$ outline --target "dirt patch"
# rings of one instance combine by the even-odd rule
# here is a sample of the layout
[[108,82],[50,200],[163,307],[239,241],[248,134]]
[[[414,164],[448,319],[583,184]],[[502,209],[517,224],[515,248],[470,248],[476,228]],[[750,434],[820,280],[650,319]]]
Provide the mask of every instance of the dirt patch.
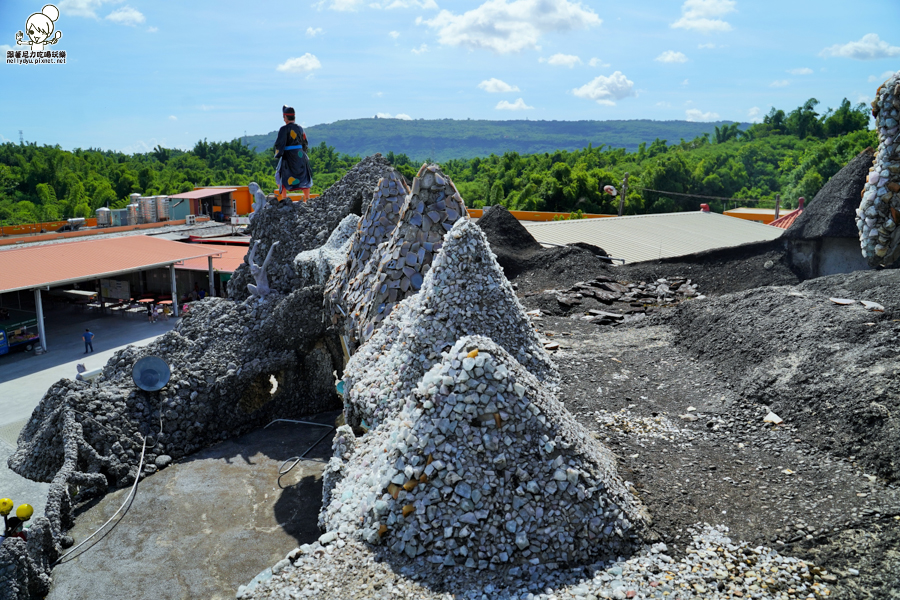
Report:
[[836,575],[837,598],[892,598],[900,589],[900,555],[895,551],[900,534],[900,495],[892,484],[872,474],[856,457],[853,461],[816,442],[821,435],[813,421],[785,417],[785,423],[777,427],[762,421],[771,407],[745,396],[730,378],[736,365],[710,356],[704,361],[677,342],[682,333],[663,321],[711,300],[691,300],[678,309],[661,308],[655,320],[616,328],[593,325],[577,318],[545,317],[535,325],[547,337],[561,346],[554,358],[562,374],[561,398],[569,410],[620,458],[620,474],[633,483],[653,517],[653,530],[677,556],[689,542],[688,528],[699,522],[727,525],[733,538],[773,546],[784,554],[809,559]]

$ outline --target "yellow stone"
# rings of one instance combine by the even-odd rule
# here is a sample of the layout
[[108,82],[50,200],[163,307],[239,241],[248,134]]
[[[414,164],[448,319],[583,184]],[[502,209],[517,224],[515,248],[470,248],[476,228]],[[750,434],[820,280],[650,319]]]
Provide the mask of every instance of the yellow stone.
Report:
[[385,535],[387,533],[388,529],[386,525],[382,524],[379,529],[377,534],[381,537]]
[[410,480],[406,482],[403,486],[403,490],[404,489],[409,492],[413,490],[418,485],[418,481],[414,479],[410,479]]
[[476,348],[467,354],[467,357],[470,358],[474,358],[478,356],[479,352],[480,351]]
[[399,492],[402,489],[398,485],[391,483],[388,487],[388,491],[391,496],[395,499],[397,499]]
[[406,517],[410,514],[415,511],[415,509],[414,505],[410,504],[406,505],[402,508],[402,513],[404,517]]

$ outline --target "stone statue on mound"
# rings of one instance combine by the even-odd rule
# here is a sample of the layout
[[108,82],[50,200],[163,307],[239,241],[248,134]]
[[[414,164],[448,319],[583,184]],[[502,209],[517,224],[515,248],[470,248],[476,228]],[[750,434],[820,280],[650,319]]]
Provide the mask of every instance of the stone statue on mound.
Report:
[[251,182],[248,187],[250,193],[254,200],[253,209],[253,213],[250,214],[250,220],[266,206],[267,198],[265,194],[262,191],[259,185],[255,182]]
[[250,270],[251,275],[255,278],[256,284],[248,284],[248,289],[253,296],[262,299],[271,292],[268,282],[266,271],[272,257],[273,252],[275,248],[280,242],[276,241],[272,244],[262,265],[256,264],[256,250],[260,242],[258,239],[251,249],[249,258]]

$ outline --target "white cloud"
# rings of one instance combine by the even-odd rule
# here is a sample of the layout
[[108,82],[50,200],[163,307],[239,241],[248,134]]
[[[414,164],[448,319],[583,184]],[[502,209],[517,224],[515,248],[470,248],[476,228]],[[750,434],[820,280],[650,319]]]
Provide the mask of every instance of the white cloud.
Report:
[[[14,49],[9,45],[7,45],[3,44],[5,45],[0,45],[0,52],[6,53],[5,52]],[[4,56],[5,58],[5,53]]]
[[479,88],[489,93],[507,93],[520,91],[520,89],[516,86],[511,85],[503,81],[496,78],[492,78],[488,80],[485,80],[478,84],[478,88]]
[[714,49],[718,47],[715,43],[702,43],[704,44],[700,44],[696,47],[699,49]]
[[419,54],[425,53],[429,51],[428,45],[423,43],[419,48],[412,48],[411,52],[418,55]]
[[389,113],[376,113],[377,118],[386,119],[413,120],[411,119],[413,118],[406,114],[402,113],[396,115],[392,115]]
[[277,71],[296,73],[302,73],[311,72],[317,69],[321,68],[321,63],[314,55],[307,53],[302,56],[289,59],[277,67]]
[[680,28],[698,31],[702,33],[725,32],[732,30],[731,24],[718,18],[735,11],[736,0],[686,0],[682,6],[682,18],[671,24],[671,28]]
[[496,105],[495,109],[500,110],[511,110],[515,111],[520,110],[530,110],[535,107],[526,105],[523,99],[519,98],[513,104],[505,100],[501,101]]
[[891,45],[885,41],[880,39],[878,35],[874,33],[870,33],[863,36],[861,40],[847,43],[843,45],[839,44],[823,49],[819,54],[825,57],[832,56],[849,58],[859,60],[873,60],[900,56],[900,47]]
[[392,2],[386,3],[373,3],[369,5],[374,8],[393,9],[406,9],[410,8],[437,9],[438,6],[434,0],[393,0]]
[[896,72],[892,71],[885,71],[879,76],[872,75],[868,77],[868,82],[871,83],[883,82],[892,76]]
[[322,28],[318,28],[308,27],[306,30],[306,35],[309,37],[315,37],[320,34],[324,32]]
[[658,62],[667,63],[683,63],[688,61],[688,58],[683,53],[669,50],[662,53],[657,57],[654,60]]
[[486,49],[501,53],[517,52],[527,48],[539,49],[538,43],[542,35],[553,32],[561,33],[600,25],[602,21],[592,10],[578,2],[566,0],[488,0],[476,8],[458,15],[443,9],[434,19],[418,21],[437,30],[439,43],[444,45],[461,46],[470,49]]
[[155,33],[159,31],[157,27],[153,26],[149,27],[148,27],[147,31],[150,33]]
[[595,100],[598,104],[611,106],[615,105],[615,101],[623,99],[630,96],[636,96],[633,88],[634,83],[628,79],[623,73],[617,71],[608,77],[599,76],[590,82],[579,88],[573,89],[572,92],[577,97]]
[[96,11],[101,8],[103,4],[113,4],[121,2],[121,0],[61,0],[57,5],[61,13],[67,16],[78,16],[94,18],[99,18]]
[[777,80],[770,83],[770,87],[778,88],[779,87],[785,87],[789,85],[791,81],[787,80]]
[[705,121],[713,121],[719,119],[719,114],[714,112],[707,112],[705,113],[698,109],[689,109],[685,111],[687,120],[692,122]]
[[380,91],[376,91],[378,92],[373,93],[373,97],[379,97],[379,98],[384,96],[384,93]]
[[555,66],[562,66],[572,68],[577,64],[581,64],[582,62],[578,56],[574,55],[569,55],[558,53],[548,59],[540,58],[539,62]]
[[107,19],[116,23],[132,27],[144,22],[145,18],[142,13],[130,6],[126,6],[114,11],[105,17]]
[[662,108],[670,108],[673,106],[668,102],[664,101],[660,101],[655,104],[655,106]]
[[396,40],[398,37],[399,39],[400,33],[397,31],[391,31],[387,34],[391,37]]
[[750,121],[754,123],[758,123],[762,121],[761,114],[761,109],[758,107],[752,107],[748,112],[748,117]]
[[796,75],[808,75],[813,73],[813,70],[809,68],[794,68],[796,69],[791,69],[787,71],[789,74]]
[[358,7],[364,4],[366,0],[322,0],[312,5],[313,7],[318,9],[327,8],[337,11],[356,11]]
[[689,79],[686,79],[681,82],[682,87],[683,86],[688,86],[689,84]]
[[177,116],[173,115],[171,115],[167,118],[172,121],[176,121],[178,120]]
[[606,68],[610,67],[610,64],[605,63],[599,58],[595,57],[591,58],[588,64],[592,67]]

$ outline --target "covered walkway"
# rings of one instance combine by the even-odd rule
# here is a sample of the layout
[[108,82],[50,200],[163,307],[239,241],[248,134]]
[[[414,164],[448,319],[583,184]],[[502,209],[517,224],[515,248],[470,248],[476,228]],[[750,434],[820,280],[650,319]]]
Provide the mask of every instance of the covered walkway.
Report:
[[[144,236],[123,237],[0,250],[0,293],[24,291],[33,291],[41,349],[47,351],[47,337],[43,314],[41,291],[54,287],[72,285],[82,282],[99,280],[152,269],[168,268],[171,284],[171,296],[174,315],[178,317],[178,308],[175,272],[175,266],[191,260],[206,258],[211,290],[214,290],[213,258],[222,255],[221,251],[204,246],[186,244]],[[102,293],[99,298],[102,311],[105,300]]]

